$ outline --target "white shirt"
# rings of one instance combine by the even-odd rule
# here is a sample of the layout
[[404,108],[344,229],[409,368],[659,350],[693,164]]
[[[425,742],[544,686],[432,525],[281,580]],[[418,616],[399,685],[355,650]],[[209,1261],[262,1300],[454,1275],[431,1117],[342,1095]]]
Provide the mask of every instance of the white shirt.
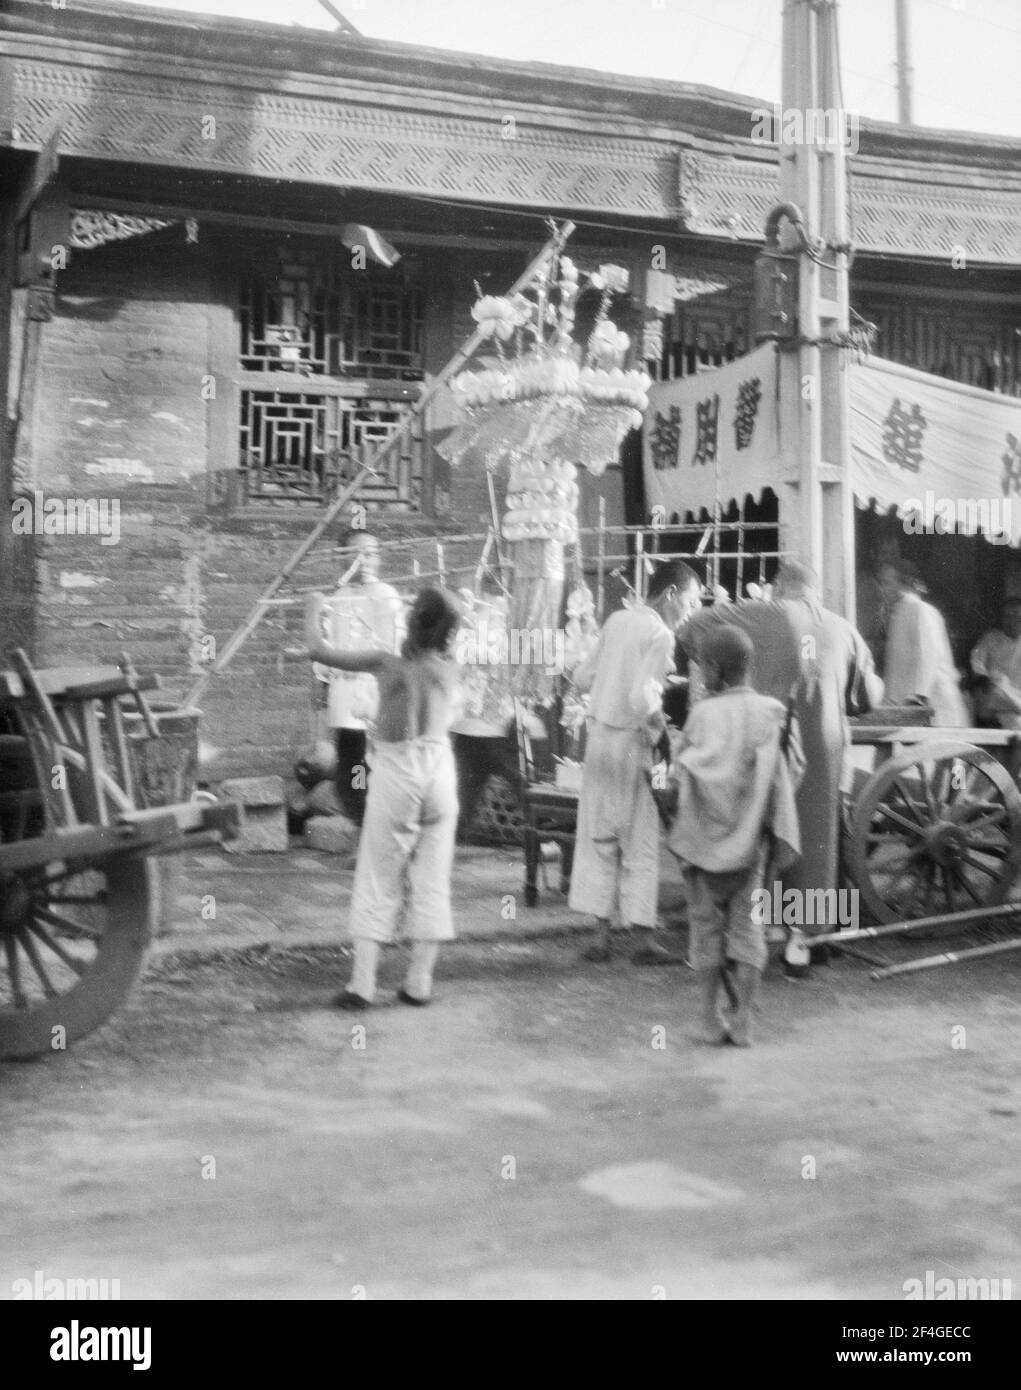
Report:
[[[366,584],[353,583],[343,586],[334,594],[326,610],[328,637],[333,646],[345,650],[399,653],[405,630],[404,607],[398,592],[388,584],[376,580]],[[378,704],[378,686],[374,676],[360,672],[348,672],[317,666],[317,673],[329,679],[328,718],[331,728],[363,729],[375,720]]]
[[610,727],[636,729],[644,727],[650,716],[660,709],[666,677],[674,671],[674,635],[654,610],[643,603],[635,603],[631,608],[613,612],[602,628],[596,648],[574,669],[573,680],[577,690],[590,692],[588,716]]
[[939,726],[966,727],[971,722],[961,692],[945,623],[938,609],[921,599],[918,594],[909,592],[902,595],[891,611],[886,643],[885,700],[892,704],[902,704],[916,696],[924,696],[934,707],[933,723]]

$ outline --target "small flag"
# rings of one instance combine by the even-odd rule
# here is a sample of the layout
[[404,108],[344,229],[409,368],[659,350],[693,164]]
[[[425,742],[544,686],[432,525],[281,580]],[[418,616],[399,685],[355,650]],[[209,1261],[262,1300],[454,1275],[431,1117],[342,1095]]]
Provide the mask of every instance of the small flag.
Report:
[[361,247],[377,262],[389,268],[396,264],[401,258],[400,253],[378,233],[372,228],[363,224],[348,223],[344,225],[341,231],[341,238],[344,245],[350,249]]

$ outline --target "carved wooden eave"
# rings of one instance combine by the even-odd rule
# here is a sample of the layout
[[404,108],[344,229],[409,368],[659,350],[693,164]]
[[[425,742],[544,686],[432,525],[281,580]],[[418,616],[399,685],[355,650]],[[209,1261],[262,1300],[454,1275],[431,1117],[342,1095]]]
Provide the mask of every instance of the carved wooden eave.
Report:
[[117,213],[103,209],[73,209],[71,213],[68,243],[72,250],[84,251],[96,249],[110,242],[129,239],[161,230],[173,224],[169,220]]
[[[77,7],[54,11],[49,5],[11,0],[0,24],[0,144],[34,152],[61,123],[60,159],[120,162],[178,171],[189,170],[635,221],[635,226],[678,225],[697,238],[760,243],[766,214],[777,198],[777,150],[750,139],[757,102],[701,87],[475,57],[357,38],[149,12]],[[857,250],[892,257],[944,259],[962,248],[970,264],[1021,265],[1021,142],[863,122],[860,151],[851,162],[851,202]]]

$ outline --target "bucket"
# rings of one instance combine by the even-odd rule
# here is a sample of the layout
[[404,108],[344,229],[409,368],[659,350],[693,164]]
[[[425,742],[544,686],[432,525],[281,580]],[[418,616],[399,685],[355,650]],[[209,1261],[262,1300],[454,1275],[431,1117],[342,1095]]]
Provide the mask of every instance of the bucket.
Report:
[[[198,764],[198,734],[201,711],[157,704],[149,701],[160,738],[151,738],[141,713],[124,709],[122,713],[132,766],[136,802],[140,808],[148,809],[190,801],[195,793]],[[184,866],[178,854],[153,857],[150,862],[155,886],[154,935],[160,937],[172,933],[179,887],[183,881]]]

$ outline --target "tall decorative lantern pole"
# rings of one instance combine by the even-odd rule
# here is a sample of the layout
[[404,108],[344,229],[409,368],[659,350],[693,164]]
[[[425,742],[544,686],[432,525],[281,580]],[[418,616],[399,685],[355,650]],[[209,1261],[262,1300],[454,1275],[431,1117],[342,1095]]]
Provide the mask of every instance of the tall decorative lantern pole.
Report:
[[[557,671],[550,658],[557,645],[545,639],[562,628],[566,550],[578,542],[579,465],[598,475],[617,459],[625,432],[641,425],[651,379],[643,372],[622,367],[631,342],[608,318],[612,297],[628,290],[628,271],[609,264],[584,277],[566,255],[551,259],[531,291],[512,298],[479,297],[472,314],[495,353],[478,371],[466,371],[450,382],[460,422],[440,450],[453,464],[478,462],[495,474],[505,464],[508,470],[502,530],[511,571],[508,666],[505,678],[514,697],[532,701],[548,700]],[[601,295],[593,330],[584,346],[574,336],[577,299],[588,288]]]

